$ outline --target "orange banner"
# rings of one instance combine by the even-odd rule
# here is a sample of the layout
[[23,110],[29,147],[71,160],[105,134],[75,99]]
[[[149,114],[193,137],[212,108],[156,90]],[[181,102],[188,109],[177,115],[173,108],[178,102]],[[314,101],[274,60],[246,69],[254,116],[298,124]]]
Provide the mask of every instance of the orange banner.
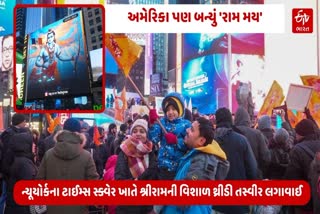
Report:
[[115,102],[115,114],[114,118],[119,121],[124,122],[124,113],[127,108],[126,92],[126,88],[124,87],[121,93],[120,97],[116,95],[116,93],[115,88],[113,94],[114,92]]
[[100,139],[101,137],[97,126],[95,124],[94,129],[93,140],[95,144],[95,145],[99,146],[101,144]]
[[308,86],[312,86],[314,90],[313,90],[309,103],[308,107],[312,116],[317,123],[320,128],[320,77],[315,75],[309,75],[307,76],[300,76],[301,79],[304,85]]
[[305,118],[305,116],[303,112],[296,111],[296,112],[293,111],[288,109],[287,111],[288,115],[288,118],[290,123],[293,128],[297,125],[297,123],[301,121],[301,120]]
[[52,134],[56,126],[61,124],[61,120],[60,116],[57,116],[57,117],[53,119],[51,116],[51,114],[47,113],[45,114],[47,119],[48,125],[47,131],[51,134],[51,132]]
[[142,47],[138,45],[133,41],[129,39],[126,35],[122,34],[105,34],[106,38],[105,42],[106,46],[114,58],[118,65],[123,71],[126,77],[128,76],[132,67],[140,57],[140,56],[142,52]]
[[258,114],[258,118],[259,117],[262,115],[267,115],[271,116],[273,108],[280,106],[283,100],[284,100],[284,96],[283,91],[281,87],[277,81],[273,81],[273,83],[268,93],[267,97],[266,97],[262,106]]

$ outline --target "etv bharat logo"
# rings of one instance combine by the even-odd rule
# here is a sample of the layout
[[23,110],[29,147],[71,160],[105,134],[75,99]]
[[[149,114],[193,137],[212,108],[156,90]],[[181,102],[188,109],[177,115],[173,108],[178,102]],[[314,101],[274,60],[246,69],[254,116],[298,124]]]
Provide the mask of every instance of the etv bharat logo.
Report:
[[296,9],[298,8],[292,10],[292,32],[295,33],[312,33],[313,31],[313,9],[300,8]]

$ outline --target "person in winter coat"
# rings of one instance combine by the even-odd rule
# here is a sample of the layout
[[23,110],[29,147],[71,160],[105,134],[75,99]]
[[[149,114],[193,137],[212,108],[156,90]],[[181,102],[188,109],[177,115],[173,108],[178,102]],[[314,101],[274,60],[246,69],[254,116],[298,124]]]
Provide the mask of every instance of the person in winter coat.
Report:
[[10,147],[14,154],[14,158],[12,163],[10,165],[8,178],[7,189],[7,197],[5,210],[5,214],[30,214],[29,206],[24,206],[16,204],[13,197],[13,191],[15,183],[21,180],[32,180],[36,178],[37,172],[37,168],[34,162],[34,156],[32,152],[32,148],[33,138],[31,132],[22,133],[16,134],[10,139],[14,142]]
[[53,133],[51,134],[42,141],[39,142],[39,148],[38,152],[40,163],[42,159],[46,151],[47,151],[55,146],[56,142],[54,141],[54,137],[57,133],[57,132],[62,130],[64,128],[60,125],[56,125],[58,126],[55,126]]
[[282,179],[284,175],[286,169],[290,161],[289,154],[290,150],[289,139],[289,134],[284,128],[280,128],[275,132],[275,136],[274,137],[270,142],[269,149],[270,147],[271,157],[271,161],[268,167],[267,168],[265,177],[269,179]]
[[121,124],[120,127],[120,129],[118,133],[116,138],[115,139],[112,143],[110,147],[110,151],[112,155],[115,154],[119,154],[120,150],[120,146],[121,144],[124,140],[126,136],[127,128],[128,128],[127,124]]
[[[143,119],[137,119],[133,124],[131,130],[131,136],[122,143],[120,147],[121,151],[118,156],[115,172],[115,180],[153,180],[157,179],[157,159],[153,149],[153,143],[147,139],[148,126],[147,122]],[[146,214],[153,211],[153,206],[117,206],[116,213],[121,213],[125,214],[129,213],[140,214]]]
[[150,118],[149,116],[151,126],[149,132],[149,139],[155,144],[160,142],[160,146],[158,154],[159,180],[172,180],[175,176],[177,168],[179,163],[179,159],[186,153],[187,149],[186,145],[184,143],[184,138],[186,135],[186,130],[191,127],[191,121],[184,119],[184,110],[185,112],[184,100],[180,93],[172,92],[167,95],[162,102],[162,108],[165,114],[165,117],[160,119],[160,123],[164,126],[167,132],[166,135],[161,128],[159,124],[155,123],[158,118],[158,116],[155,109],[150,110]]
[[[91,155],[93,158],[96,168],[97,171],[101,179],[103,175],[103,170],[106,162],[107,160],[110,156],[109,148],[104,142],[104,130],[102,127],[90,127],[88,134],[89,134],[87,140],[86,144],[84,147],[85,150],[89,151]],[[97,128],[99,133],[100,137],[97,141],[98,142],[94,142],[94,133],[96,128]]]
[[[258,172],[257,163],[250,145],[245,137],[234,130],[236,128],[231,124],[233,124],[232,117],[230,110],[226,108],[221,108],[216,111],[216,122],[215,139],[226,154],[230,165],[229,171],[227,175],[226,180],[253,180],[258,178]],[[225,214],[245,214],[249,213],[249,206],[215,206],[214,204],[213,209]]]
[[[185,143],[190,150],[186,155],[181,158],[175,179],[176,180],[223,180],[227,175],[229,168],[229,164],[226,155],[217,142],[213,140],[214,132],[211,122],[205,118],[199,117],[192,123],[192,127],[187,129],[187,134],[185,138]],[[169,214],[173,213],[178,214],[211,214],[212,209],[212,205],[202,205],[180,206],[170,206],[172,205],[163,207],[163,214]]]
[[270,152],[267,146],[267,142],[266,139],[260,130],[255,129],[251,128],[251,122],[250,117],[248,113],[244,108],[240,107],[239,107],[237,111],[236,111],[234,123],[236,127],[247,139],[251,147],[257,161],[259,170],[259,177],[263,179],[263,171],[265,171],[267,165],[269,164],[271,156],[270,157]]
[[[114,155],[110,156],[105,166],[105,168],[103,178],[106,181],[115,180],[115,169],[118,157],[117,155]],[[108,211],[108,214],[115,214],[116,212],[116,206],[109,206],[107,207]]]
[[[82,148],[82,147],[86,140],[84,135],[80,133],[81,127],[79,121],[73,118],[70,118],[65,121],[64,126],[62,131],[57,133],[55,137],[56,145],[51,149],[46,152],[43,158],[37,175],[37,179],[46,180],[97,180],[99,177],[93,160],[90,153]],[[88,208],[85,206],[47,206],[47,214],[81,214],[88,213]]]
[[274,131],[271,126],[271,120],[270,116],[266,115],[262,115],[258,120],[258,124],[257,129],[260,130],[267,140],[267,144],[268,143],[272,140],[274,135]]
[[[297,144],[292,148],[289,155],[290,157],[290,162],[285,172],[284,179],[293,180],[303,180],[308,181],[308,177],[310,168],[310,164],[314,158],[305,151],[304,147],[308,148],[315,153],[320,151],[320,141],[319,130],[313,121],[308,119],[303,119],[297,124],[295,128]],[[312,211],[312,198],[307,204],[307,205],[299,207],[295,207],[295,213],[299,213],[303,212]]]

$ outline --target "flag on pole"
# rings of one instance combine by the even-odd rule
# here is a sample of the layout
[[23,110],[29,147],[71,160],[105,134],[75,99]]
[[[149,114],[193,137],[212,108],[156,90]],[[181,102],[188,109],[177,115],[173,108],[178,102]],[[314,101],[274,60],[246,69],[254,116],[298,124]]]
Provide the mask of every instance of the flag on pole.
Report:
[[114,118],[119,121],[124,122],[124,113],[127,108],[126,93],[126,88],[124,87],[122,91],[120,96],[117,96],[115,88],[113,89],[114,93],[115,101],[114,100],[115,107],[114,105],[115,112],[115,116]]
[[277,81],[273,81],[273,83],[268,93],[260,110],[258,114],[258,118],[259,117],[263,115],[267,115],[271,116],[273,108],[280,106],[284,98],[283,90]]
[[293,110],[288,109],[287,111],[288,115],[288,119],[291,126],[294,128],[297,124],[299,122],[303,119],[304,119],[304,114],[301,112]]
[[313,87],[313,91],[310,99],[308,107],[312,116],[317,123],[320,128],[320,77],[315,75],[309,75],[307,76],[300,76],[301,79],[304,85]]
[[98,146],[102,143],[100,141],[101,135],[100,135],[98,127],[95,125],[94,126],[93,140],[95,144],[96,145]]
[[142,47],[137,44],[133,41],[129,39],[126,35],[122,34],[109,34],[107,33],[105,38],[105,42],[106,46],[114,58],[118,65],[123,71],[126,77],[128,76],[132,67],[140,57],[140,56],[142,52]]
[[53,119],[51,115],[52,114],[46,113],[46,115],[45,113],[48,125],[47,131],[51,134],[52,134],[56,126],[61,124],[61,118],[62,117],[58,116],[57,117]]

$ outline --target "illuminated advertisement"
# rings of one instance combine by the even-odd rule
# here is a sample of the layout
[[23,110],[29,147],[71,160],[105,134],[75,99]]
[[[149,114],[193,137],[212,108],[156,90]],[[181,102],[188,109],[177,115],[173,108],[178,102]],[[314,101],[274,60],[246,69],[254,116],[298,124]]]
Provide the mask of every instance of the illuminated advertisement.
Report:
[[[237,84],[237,81],[247,82],[252,79],[247,75],[256,68],[253,64],[260,68],[264,69],[264,34],[229,34],[222,33],[220,34],[183,34],[182,67],[182,92],[187,100],[191,98],[194,107],[197,107],[200,113],[207,114],[214,113],[219,107],[229,107],[229,84]],[[229,65],[228,56],[228,44],[231,40],[232,64],[231,74],[227,69]],[[236,62],[246,64],[246,69],[242,68],[243,72],[238,72],[240,67],[234,66]],[[237,107],[236,99],[232,97],[232,106]],[[231,87],[233,92],[238,88]],[[228,79],[230,74],[231,82]],[[252,58],[244,56],[254,56]],[[251,61],[256,59],[256,63]]]
[[106,57],[105,57],[106,73],[109,74],[118,74],[118,71],[119,69],[117,64],[110,52],[106,47],[105,49]]
[[16,0],[0,0],[0,36],[8,35],[13,33],[13,11],[14,7],[16,4]]
[[182,92],[188,103],[191,98],[193,106],[198,108],[199,112],[206,114],[214,113],[217,108],[223,106],[228,106],[228,88],[227,81],[225,76],[220,76],[219,74],[224,74],[225,72],[224,64],[219,62],[224,62],[227,55],[225,54],[214,54],[196,58],[188,61],[183,65],[182,70]]
[[44,27],[32,33],[28,36],[27,55],[27,64],[26,68],[27,78],[27,100],[40,99],[46,97],[60,97],[68,95],[72,96],[83,95],[90,93],[90,81],[89,77],[90,73],[87,58],[87,52],[85,44],[85,38],[83,25],[82,12],[80,11]]
[[90,51],[90,60],[92,69],[92,73],[93,81],[96,81],[100,78],[102,78],[102,61],[96,59],[101,59],[102,57],[102,53],[103,49],[101,48],[99,49],[98,49]]

